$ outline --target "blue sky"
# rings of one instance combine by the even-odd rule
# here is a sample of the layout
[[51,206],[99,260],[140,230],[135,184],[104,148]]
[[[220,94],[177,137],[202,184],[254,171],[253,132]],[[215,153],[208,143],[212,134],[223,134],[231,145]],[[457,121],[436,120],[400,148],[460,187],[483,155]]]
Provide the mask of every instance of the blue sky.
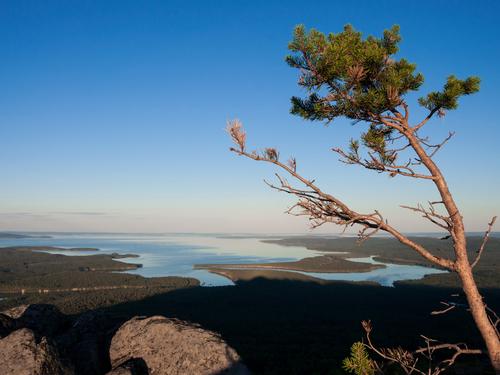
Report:
[[[267,188],[261,180],[274,176],[272,167],[236,157],[227,151],[230,144],[224,131],[226,119],[240,118],[247,128],[250,145],[279,147],[282,155],[295,155],[301,172],[360,211],[380,210],[394,225],[405,231],[433,230],[422,219],[397,207],[401,204],[414,204],[437,198],[430,183],[383,176],[338,162],[330,147],[341,146],[363,129],[343,120],[329,126],[306,122],[289,114],[289,97],[303,93],[297,85],[297,73],[283,62],[294,25],[301,23],[325,32],[339,32],[347,22],[366,34],[380,35],[383,29],[399,23],[403,37],[400,54],[416,64],[426,78],[422,93],[440,88],[448,74],[481,76],[481,93],[462,99],[460,108],[428,126],[427,134],[440,138],[455,129],[456,136],[437,158],[464,213],[468,231],[483,230],[491,215],[500,214],[500,163],[498,110],[500,79],[497,66],[500,58],[500,32],[497,25],[500,3],[493,1],[310,1],[293,1],[17,1],[0,2],[0,39],[3,53],[0,65],[0,164],[3,178],[0,187],[0,230],[120,231],[149,232],[201,231],[206,232],[306,232],[307,222],[282,213],[294,201]],[[424,113],[415,107],[412,113],[416,121]],[[325,227],[322,231],[339,232],[337,227]]]

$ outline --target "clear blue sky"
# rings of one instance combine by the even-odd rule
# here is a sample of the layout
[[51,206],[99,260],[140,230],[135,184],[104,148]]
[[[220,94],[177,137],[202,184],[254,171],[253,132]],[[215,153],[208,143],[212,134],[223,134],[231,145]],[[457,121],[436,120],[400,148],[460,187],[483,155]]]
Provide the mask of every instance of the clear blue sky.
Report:
[[[0,230],[136,231],[167,232],[179,231],[280,232],[305,232],[308,224],[282,213],[294,201],[268,189],[261,180],[274,176],[272,167],[236,157],[227,151],[230,144],[224,131],[226,120],[237,117],[245,123],[252,146],[277,146],[283,155],[295,155],[300,170],[359,211],[378,209],[403,231],[431,230],[423,220],[397,207],[401,204],[413,204],[437,198],[430,183],[393,179],[339,163],[329,148],[342,145],[361,129],[343,121],[328,127],[303,121],[289,114],[289,97],[302,93],[296,83],[298,74],[283,62],[294,25],[301,23],[325,32],[338,32],[348,22],[364,33],[380,35],[383,29],[399,23],[403,37],[400,54],[416,64],[426,78],[423,93],[440,88],[448,74],[481,76],[481,93],[462,99],[460,109],[429,125],[428,134],[438,137],[456,129],[457,135],[438,157],[464,215],[468,231],[483,230],[491,215],[500,213],[500,126],[498,118],[500,76],[497,69],[500,56],[499,1],[308,1],[14,1],[0,2],[0,36],[2,55],[0,66],[0,173]],[[423,113],[414,108],[415,121]],[[329,227],[325,231],[337,232],[339,228]]]

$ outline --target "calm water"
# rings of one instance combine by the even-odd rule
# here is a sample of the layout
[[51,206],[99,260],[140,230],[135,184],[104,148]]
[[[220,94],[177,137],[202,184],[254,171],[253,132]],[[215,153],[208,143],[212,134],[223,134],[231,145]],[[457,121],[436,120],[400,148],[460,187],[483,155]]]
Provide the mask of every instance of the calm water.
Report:
[[347,258],[350,260],[364,263],[377,264],[383,264],[387,268],[377,269],[369,272],[344,274],[340,273],[311,273],[301,272],[301,273],[327,280],[368,281],[375,282],[383,286],[393,286],[395,281],[404,280],[417,280],[422,278],[428,274],[436,274],[446,272],[440,270],[419,266],[410,266],[384,263],[375,261],[372,257],[368,257],[364,258]]
[[[120,260],[129,263],[140,263],[144,267],[128,272],[148,277],[155,276],[181,276],[198,278],[203,285],[208,286],[233,285],[231,281],[221,276],[212,274],[205,270],[193,270],[193,264],[216,263],[255,263],[296,260],[320,254],[302,247],[283,246],[264,243],[257,238],[251,238],[239,236],[229,236],[219,237],[215,235],[189,234],[150,235],[100,234],[50,234],[53,238],[13,239],[0,239],[0,246],[31,246],[86,247],[99,248],[100,252],[59,252],[68,255],[87,255],[99,253],[132,253],[140,256],[136,258],[128,258]],[[394,281],[408,279],[419,279],[428,274],[442,272],[434,269],[416,266],[407,266],[386,264],[386,268],[364,273],[303,273],[316,277],[329,280],[374,281],[386,286],[392,286]],[[357,258],[356,261],[374,263],[378,263],[369,258]]]

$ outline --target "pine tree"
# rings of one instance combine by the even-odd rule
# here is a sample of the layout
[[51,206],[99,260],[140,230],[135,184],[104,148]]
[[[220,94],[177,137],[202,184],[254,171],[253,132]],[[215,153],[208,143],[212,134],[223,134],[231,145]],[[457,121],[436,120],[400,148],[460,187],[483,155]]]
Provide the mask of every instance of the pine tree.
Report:
[[375,375],[375,366],[374,362],[370,358],[368,352],[365,346],[362,342],[355,342],[351,347],[350,353],[350,357],[343,360],[343,369],[350,373],[357,375]]
[[433,143],[418,133],[436,116],[444,116],[447,111],[457,109],[459,98],[478,92],[480,81],[478,77],[458,78],[450,74],[441,91],[435,91],[421,97],[418,102],[428,113],[419,123],[410,120],[410,106],[406,98],[408,93],[419,90],[424,80],[423,74],[416,72],[416,65],[403,58],[395,58],[401,38],[398,25],[386,30],[381,38],[370,36],[366,38],[348,24],[341,33],[326,35],[314,29],[307,31],[304,26],[296,26],[289,48],[292,54],[286,57],[286,63],[299,70],[299,84],[308,91],[306,97],[292,97],[291,113],[308,120],[330,123],[342,116],[365,128],[358,139],[352,139],[347,150],[339,148],[334,149],[344,163],[358,165],[393,177],[400,176],[431,181],[440,195],[440,201],[430,202],[428,206],[404,207],[418,213],[442,230],[447,231],[453,243],[454,258],[441,258],[406,236],[387,222],[379,211],[360,214],[334,195],[326,193],[311,180],[297,173],[297,161],[293,158],[286,163],[281,163],[277,149],[268,149],[263,153],[247,152],[245,147],[246,135],[239,121],[230,122],[227,128],[237,147],[230,149],[240,155],[277,165],[306,187],[294,187],[286,179],[279,177],[279,185],[271,187],[297,196],[299,200],[289,212],[309,217],[314,228],[329,222],[345,226],[360,225],[359,237],[362,241],[379,231],[385,231],[435,265],[458,274],[474,320],[486,346],[493,367],[500,373],[500,338],[497,326],[480,294],[473,276],[473,269],[481,257],[496,217],[491,220],[481,245],[474,260],[468,258],[465,230],[462,216],[450,191],[443,173],[432,158],[454,134],[452,133],[442,141]]

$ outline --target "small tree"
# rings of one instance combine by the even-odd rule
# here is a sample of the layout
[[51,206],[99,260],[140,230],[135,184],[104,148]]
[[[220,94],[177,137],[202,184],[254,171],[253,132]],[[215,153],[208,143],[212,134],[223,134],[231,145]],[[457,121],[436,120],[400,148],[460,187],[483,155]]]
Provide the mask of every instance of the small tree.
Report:
[[379,211],[359,213],[335,196],[324,192],[312,181],[298,173],[296,160],[292,158],[285,163],[279,161],[279,151],[268,147],[262,152],[248,152],[246,148],[246,134],[238,120],[228,122],[228,131],[236,145],[231,151],[254,160],[275,164],[305,186],[296,188],[278,174],[279,185],[269,185],[273,188],[296,196],[300,199],[288,212],[295,215],[309,216],[313,228],[328,223],[346,226],[360,225],[359,239],[364,240],[379,231],[385,231],[435,265],[458,274],[474,320],[484,340],[490,360],[496,371],[500,373],[500,345],[498,328],[479,292],[473,276],[473,269],[481,257],[496,217],[491,220],[475,259],[469,260],[463,219],[439,167],[435,164],[433,157],[454,134],[435,144],[419,132],[432,119],[458,107],[458,99],[462,96],[476,93],[479,89],[480,78],[470,77],[464,80],[449,76],[442,90],[433,92],[419,99],[418,103],[427,110],[427,115],[418,123],[410,121],[410,109],[405,97],[410,91],[417,91],[424,81],[422,74],[415,72],[416,66],[406,60],[394,58],[400,38],[398,25],[384,31],[383,38],[363,37],[348,24],[341,33],[325,35],[313,29],[307,32],[303,26],[297,26],[289,48],[293,54],[286,58],[287,63],[300,71],[299,84],[308,90],[306,98],[292,97],[291,113],[306,119],[329,123],[342,116],[367,126],[359,139],[352,139],[347,150],[339,148],[333,149],[344,163],[357,165],[393,177],[400,176],[433,182],[440,196],[440,201],[429,202],[429,206],[405,207],[420,214],[439,228],[448,232],[453,243],[454,259],[439,257],[403,234],[385,220]]
[[[365,332],[365,341],[354,343],[351,348],[351,356],[343,360],[343,366],[344,370],[357,375],[369,375],[393,373],[391,369],[406,375],[441,375],[454,365],[458,358],[463,355],[472,354],[481,354],[481,350],[475,349],[469,349],[465,343],[442,343],[422,335],[420,336],[426,344],[413,351],[409,351],[401,347],[389,348],[382,348],[375,345],[372,341],[371,336],[372,326],[370,321],[362,321],[362,325]],[[371,359],[369,354],[368,349],[380,359],[376,361]]]
[[364,343],[360,342],[356,342],[351,346],[350,357],[344,359],[342,365],[343,369],[350,373],[357,375],[375,375],[376,371],[378,370],[376,362],[371,359]]

